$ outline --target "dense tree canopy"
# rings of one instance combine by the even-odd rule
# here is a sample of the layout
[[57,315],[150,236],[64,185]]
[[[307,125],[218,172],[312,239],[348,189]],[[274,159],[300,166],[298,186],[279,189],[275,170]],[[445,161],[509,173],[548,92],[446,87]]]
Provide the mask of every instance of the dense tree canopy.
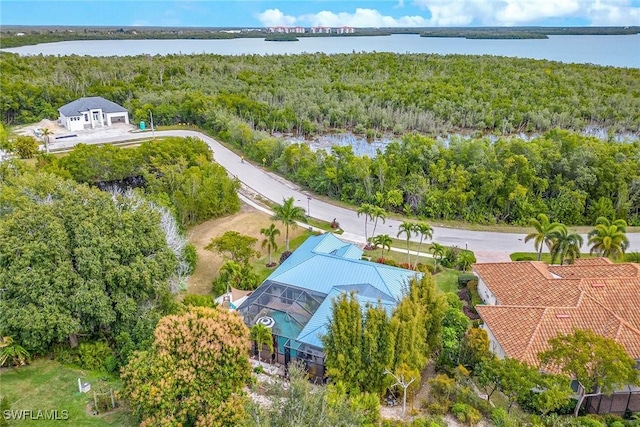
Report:
[[143,425],[225,426],[232,425],[243,418],[243,404],[241,398],[241,390],[248,382],[251,374],[248,357],[249,343],[249,330],[238,315],[221,308],[195,307],[185,314],[168,316],[161,319],[155,331],[155,338],[152,349],[137,353],[122,372],[122,379],[125,387],[124,391]]
[[240,203],[237,194],[239,183],[235,180],[229,178],[224,168],[214,162],[212,152],[204,142],[196,138],[167,138],[160,141],[145,142],[136,148],[123,149],[112,146],[78,145],[67,156],[56,158],[48,158],[40,162],[43,169],[65,176],[69,176],[79,182],[94,184],[107,189],[110,185],[123,186],[141,186],[153,200],[172,210],[182,225],[191,225],[207,219],[235,212],[239,209]]
[[150,316],[154,309],[169,293],[169,280],[176,270],[179,259],[168,243],[169,237],[161,225],[162,211],[133,194],[127,196],[107,193],[46,174],[27,174],[5,178],[0,185],[0,286],[3,290],[0,314],[1,335],[11,335],[27,349],[42,352],[54,344],[64,342],[77,343],[78,336],[94,337],[103,334],[134,335],[140,321]]
[[294,131],[303,134],[329,128],[354,128],[358,125],[377,131],[439,133],[461,128],[506,132],[543,131],[558,127],[580,130],[589,125],[609,127],[619,130],[636,131],[640,123],[640,101],[636,95],[639,70],[525,59],[482,56],[370,53],[330,55],[318,54],[279,56],[259,56],[179,55],[109,58],[70,56],[63,57],[21,56],[6,53],[2,56],[3,72],[0,78],[0,115],[7,124],[33,122],[45,117],[57,117],[57,108],[81,96],[100,95],[127,106],[137,120],[146,118],[151,109],[158,124],[190,122],[221,130],[221,120],[227,113],[263,131]]

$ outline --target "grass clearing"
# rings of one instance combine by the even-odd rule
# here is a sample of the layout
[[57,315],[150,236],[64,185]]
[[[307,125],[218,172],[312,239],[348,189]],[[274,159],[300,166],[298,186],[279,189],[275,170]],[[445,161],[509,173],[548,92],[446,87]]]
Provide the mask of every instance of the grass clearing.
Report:
[[461,272],[457,270],[443,268],[441,272],[433,276],[436,283],[436,287],[443,292],[450,292],[457,293],[458,289],[458,277]]
[[[273,269],[266,268],[268,257],[266,248],[262,249],[261,244],[265,237],[259,232],[263,228],[267,228],[272,222],[269,215],[243,204],[240,212],[226,217],[213,219],[197,225],[189,229],[187,233],[189,242],[195,245],[198,256],[197,264],[194,272],[189,278],[187,284],[187,292],[206,295],[211,294],[212,282],[214,278],[218,276],[218,270],[225,260],[223,256],[217,253],[204,249],[212,239],[232,230],[258,239],[254,249],[261,254],[259,258],[251,260],[257,273],[266,278]],[[290,246],[293,250],[303,242],[310,234],[305,227],[290,228]],[[278,221],[274,223],[281,233],[277,238],[278,251],[272,252],[272,260],[277,263],[285,248],[285,227]],[[294,244],[298,238],[303,238],[295,247]]]
[[[88,371],[63,365],[58,362],[45,359],[37,359],[30,365],[18,368],[6,368],[0,369],[0,395],[8,399],[11,411],[32,410],[34,418],[38,410],[45,411],[57,410],[59,418],[64,410],[68,411],[68,419],[65,424],[77,426],[132,426],[137,425],[135,418],[128,407],[122,406],[111,412],[95,416],[90,413],[90,403],[94,397],[92,391],[85,394],[78,392],[78,377],[84,382],[90,382],[94,391],[97,387],[103,374]],[[48,426],[60,425],[61,420],[34,420],[10,421],[8,425],[29,425]],[[110,380],[105,383],[115,391],[121,388],[120,380]]]

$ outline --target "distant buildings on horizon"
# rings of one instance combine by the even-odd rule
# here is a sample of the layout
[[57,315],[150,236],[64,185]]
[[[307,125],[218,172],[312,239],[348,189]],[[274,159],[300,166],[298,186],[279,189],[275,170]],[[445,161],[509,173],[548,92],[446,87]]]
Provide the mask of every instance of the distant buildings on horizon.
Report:
[[307,32],[314,34],[330,34],[334,32],[337,34],[350,34],[355,33],[355,28],[346,26],[334,28],[330,27],[319,26],[307,28],[299,26],[292,27],[282,26],[275,26],[268,28],[269,33],[281,33],[286,34],[290,33],[295,34],[303,34]]

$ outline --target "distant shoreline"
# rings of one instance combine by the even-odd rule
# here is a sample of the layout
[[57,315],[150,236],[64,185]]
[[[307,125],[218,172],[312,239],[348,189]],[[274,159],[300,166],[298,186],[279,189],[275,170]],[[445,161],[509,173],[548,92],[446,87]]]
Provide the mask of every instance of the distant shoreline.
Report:
[[[266,38],[275,36],[312,37],[333,37],[388,36],[394,34],[415,34],[424,37],[452,37],[472,39],[544,39],[552,35],[634,35],[640,33],[640,26],[626,27],[471,27],[449,28],[353,28],[351,33],[340,33],[345,27],[330,28],[331,33],[313,33],[310,28],[303,28],[304,33],[296,32],[287,27],[278,27],[283,34],[270,32],[268,28],[196,28],[162,27],[81,27],[59,26],[31,26],[9,25],[0,29],[0,48],[10,48],[47,43],[67,41],[108,40],[207,39]],[[285,37],[283,41],[296,41],[289,37]]]

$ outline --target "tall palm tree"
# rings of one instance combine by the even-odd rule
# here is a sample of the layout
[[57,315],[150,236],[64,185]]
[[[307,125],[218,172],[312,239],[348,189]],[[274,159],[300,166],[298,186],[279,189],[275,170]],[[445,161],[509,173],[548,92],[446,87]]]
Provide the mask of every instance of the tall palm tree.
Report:
[[47,128],[42,128],[44,129],[40,129],[41,135],[43,136],[43,140],[45,144],[45,151],[48,155],[49,153],[49,149],[50,137],[53,133],[52,131]]
[[595,228],[588,234],[589,239],[588,242],[591,246],[590,253],[594,253],[601,256],[617,259],[624,256],[624,254],[629,245],[629,241],[626,235],[626,229],[627,223],[623,220],[616,220],[612,222],[603,216],[597,219]]
[[551,245],[549,238],[550,233],[559,228],[562,224],[558,222],[551,223],[547,215],[542,213],[535,218],[531,218],[529,223],[535,230],[535,231],[527,235],[524,241],[525,243],[530,240],[534,240],[534,246],[538,254],[538,261],[540,261],[542,256],[543,244],[546,244],[550,249]]
[[569,233],[566,226],[562,225],[554,230],[549,234],[549,239],[551,242],[551,247],[550,251],[553,264],[559,256],[560,260],[560,265],[563,265],[565,260],[569,260],[570,263],[574,263],[575,259],[580,257],[580,249],[583,243],[583,237],[576,233]]
[[357,210],[357,216],[359,217],[364,214],[364,222],[365,238],[365,242],[368,243],[368,238],[367,225],[369,220],[373,219],[372,214],[374,207],[373,205],[367,203],[363,203]]
[[260,360],[260,355],[262,348],[266,344],[272,354],[274,350],[273,340],[272,336],[271,329],[264,325],[259,323],[254,325],[251,329],[250,333],[251,339],[256,342],[258,357],[259,362]]
[[374,236],[377,225],[378,220],[381,219],[383,224],[386,222],[386,211],[382,208],[378,206],[373,206],[373,209],[371,215],[374,220],[374,228],[372,234],[372,236]]
[[397,232],[397,237],[400,237],[401,233],[406,235],[407,255],[407,264],[411,267],[410,256],[410,248],[409,250],[410,239],[415,232],[414,223],[405,221],[400,224],[398,234]]
[[429,250],[433,255],[436,262],[436,266],[437,268],[438,261],[440,258],[441,260],[444,255],[446,250],[445,246],[442,245],[434,242]]
[[421,246],[425,238],[432,239],[433,235],[433,228],[426,222],[423,222],[414,224],[414,231],[420,235],[420,239],[418,248],[418,252],[416,255],[416,266],[418,263],[420,254]]
[[268,228],[261,228],[260,233],[266,237],[262,242],[260,246],[264,249],[266,245],[268,252],[268,267],[274,266],[273,265],[271,256],[272,250],[277,252],[278,248],[276,241],[276,237],[281,234],[279,228],[278,230],[272,222]]
[[384,252],[385,248],[387,248],[387,252],[389,252],[391,247],[392,241],[391,237],[389,235],[385,234],[384,235],[380,235],[376,236],[373,238],[374,246],[376,248],[381,247],[381,255],[383,262],[384,260]]
[[289,247],[289,227],[297,227],[296,221],[305,221],[306,218],[304,209],[300,207],[294,206],[294,198],[292,197],[283,200],[283,205],[279,206],[274,209],[274,214],[270,219],[282,222],[286,228],[285,240],[286,244],[286,252],[290,252]]

